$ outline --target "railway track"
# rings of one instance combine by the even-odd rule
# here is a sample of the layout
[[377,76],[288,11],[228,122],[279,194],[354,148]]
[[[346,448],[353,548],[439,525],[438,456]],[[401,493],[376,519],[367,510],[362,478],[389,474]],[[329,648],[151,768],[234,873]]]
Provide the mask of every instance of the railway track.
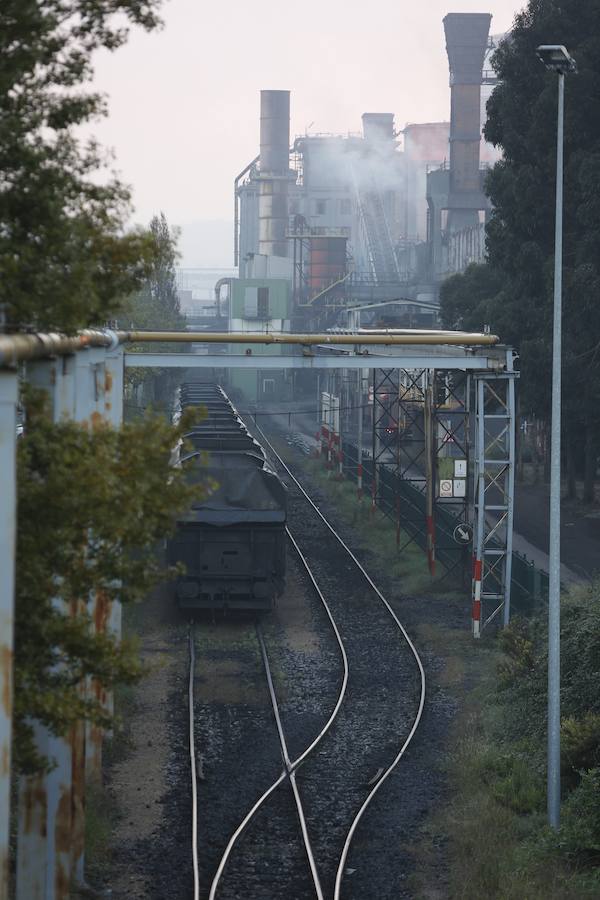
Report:
[[[292,727],[290,710],[280,710],[273,683],[265,637],[259,629],[257,636],[281,751],[283,769],[245,815],[229,839],[208,892],[210,900],[251,895],[238,881],[244,873],[238,869],[232,884],[229,878],[244,835],[256,828],[269,829],[269,835],[260,839],[285,843],[302,837],[304,873],[300,874],[298,861],[285,895],[292,897],[375,898],[402,897],[389,862],[389,836],[381,832],[381,809],[375,809],[381,789],[396,770],[420,723],[425,697],[425,675],[418,653],[393,609],[349,547],[330,524],[261,431],[263,443],[290,485],[288,537],[325,611],[335,638],[343,668],[336,700],[322,727],[311,741]],[[392,816],[400,820],[403,812],[397,808]],[[291,838],[291,819],[296,833]]]

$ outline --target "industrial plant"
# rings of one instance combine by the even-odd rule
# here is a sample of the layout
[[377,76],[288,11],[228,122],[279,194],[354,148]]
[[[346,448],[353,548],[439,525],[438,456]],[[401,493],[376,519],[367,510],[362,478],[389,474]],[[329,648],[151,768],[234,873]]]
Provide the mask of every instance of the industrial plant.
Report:
[[[227,314],[229,331],[306,332],[364,327],[438,327],[439,289],[444,279],[485,258],[485,225],[491,207],[483,189],[486,171],[499,155],[482,137],[486,102],[495,79],[489,58],[503,36],[490,36],[491,14],[450,13],[443,19],[450,76],[449,121],[412,123],[399,127],[392,112],[364,112],[361,132],[344,134],[308,133],[294,137],[290,131],[290,107],[294,100],[288,90],[262,90],[260,97],[260,145],[257,155],[240,172],[234,180],[234,263],[238,277],[221,279],[216,286],[216,310],[220,331]],[[266,380],[247,373],[231,373],[232,385],[251,399],[282,394],[276,370],[271,369]],[[278,353],[277,346],[261,352]]]

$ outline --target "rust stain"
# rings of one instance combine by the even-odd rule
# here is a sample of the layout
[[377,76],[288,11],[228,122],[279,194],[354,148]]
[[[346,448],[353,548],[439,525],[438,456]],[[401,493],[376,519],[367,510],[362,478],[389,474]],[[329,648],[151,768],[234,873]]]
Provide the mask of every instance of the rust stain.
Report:
[[84,853],[85,827],[85,722],[79,722],[72,730],[72,810],[71,833],[71,847],[72,859],[74,866]]
[[70,894],[70,873],[61,862],[61,861],[57,859],[55,873],[55,900],[69,900]]
[[103,423],[103,417],[99,412],[95,411],[90,415],[90,420],[92,428],[93,429],[100,427]]
[[94,624],[96,633],[102,633],[106,632],[109,619],[111,613],[112,603],[105,591],[100,590],[96,592],[94,608]]
[[10,774],[10,759],[11,755],[10,750],[8,743],[3,746],[0,758],[0,776],[2,777],[6,776]]
[[105,404],[105,409],[108,411],[110,411],[112,407],[112,405],[111,403],[107,401]]
[[9,883],[9,855],[6,848],[2,848],[0,851],[0,891],[6,890]]
[[101,782],[102,772],[102,758],[103,730],[98,726],[92,724],[89,729],[86,764],[86,775],[88,782],[93,782],[97,783]]
[[72,818],[71,814],[72,810],[72,804],[71,789],[62,787],[57,810],[55,825],[55,850],[57,854],[67,854],[70,852],[71,842]]
[[12,684],[13,662],[13,652],[11,648],[5,644],[0,647],[0,677],[2,680],[2,686],[0,702],[2,703],[2,708],[8,719],[12,717]]
[[32,834],[38,834],[45,838],[47,834],[47,803],[46,780],[44,775],[26,777],[22,794],[22,809],[24,833],[27,835]]
[[112,373],[107,368],[105,371],[105,379],[104,388],[106,392],[111,391],[113,383],[113,378]]

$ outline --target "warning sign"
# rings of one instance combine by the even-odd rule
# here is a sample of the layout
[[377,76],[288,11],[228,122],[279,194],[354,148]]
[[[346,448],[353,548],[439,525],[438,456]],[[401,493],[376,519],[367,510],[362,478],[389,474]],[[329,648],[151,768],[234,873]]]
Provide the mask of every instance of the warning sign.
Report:
[[440,497],[453,497],[453,483],[452,479],[440,479]]

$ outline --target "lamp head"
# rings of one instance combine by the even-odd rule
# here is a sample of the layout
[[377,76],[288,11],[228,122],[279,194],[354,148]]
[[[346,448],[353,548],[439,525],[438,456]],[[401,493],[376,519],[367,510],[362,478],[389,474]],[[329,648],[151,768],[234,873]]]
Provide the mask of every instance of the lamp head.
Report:
[[570,72],[577,72],[577,68],[576,61],[571,57],[566,48],[562,45],[542,45],[537,47],[536,52],[538,57],[548,70],[563,74]]

